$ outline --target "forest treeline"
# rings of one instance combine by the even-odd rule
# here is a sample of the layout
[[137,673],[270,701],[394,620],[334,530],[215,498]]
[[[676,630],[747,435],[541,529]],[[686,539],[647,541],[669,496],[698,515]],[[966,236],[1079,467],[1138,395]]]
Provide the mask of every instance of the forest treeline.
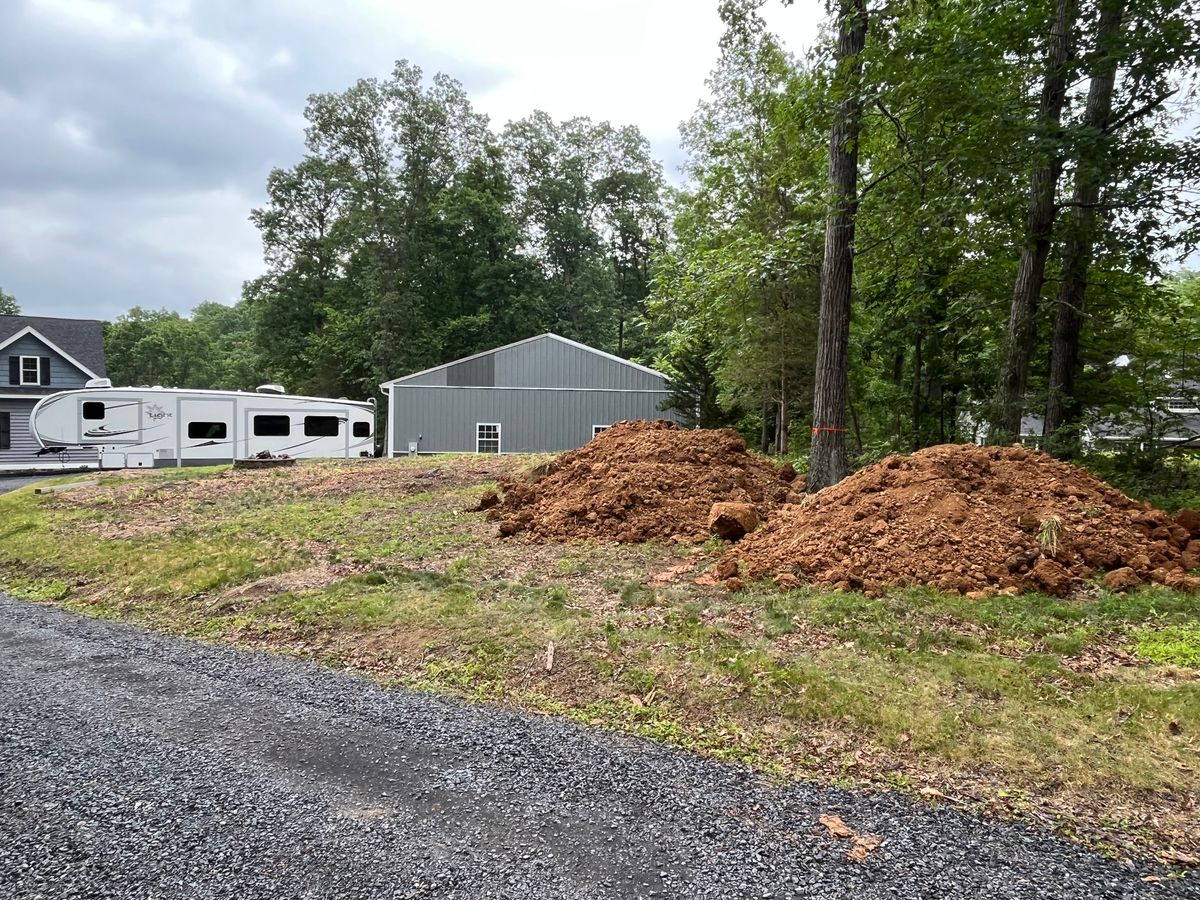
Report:
[[1098,418],[1160,433],[1172,424],[1164,398],[1194,394],[1200,379],[1200,281],[1180,269],[1196,245],[1200,150],[1189,123],[1200,44],[1197,3],[1192,0],[915,0],[836,0],[815,48],[802,58],[787,54],[759,16],[763,0],[725,0],[719,8],[726,27],[706,97],[681,129],[688,154],[685,188],[672,189],[638,129],[580,118],[560,122],[538,112],[494,130],[454,79],[400,62],[388,78],[363,80],[341,93],[313,95],[307,106],[306,154],[291,168],[271,172],[263,205],[250,214],[264,241],[265,270],[233,308],[204,303],[192,317],[134,309],[107,328],[110,371],[119,382],[246,388],[271,379],[300,392],[369,397],[383,380],[546,330],[655,366],[672,379],[672,403],[703,425],[734,424],[765,450],[811,454],[815,483],[835,482],[851,466],[887,451],[960,440],[1012,441],[1026,419],[1061,456],[1078,453],[1081,430]]

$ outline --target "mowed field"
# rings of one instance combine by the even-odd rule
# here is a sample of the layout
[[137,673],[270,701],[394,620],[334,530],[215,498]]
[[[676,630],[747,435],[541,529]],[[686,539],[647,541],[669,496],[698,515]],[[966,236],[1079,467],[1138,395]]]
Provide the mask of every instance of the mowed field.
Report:
[[313,659],[381,681],[567,717],[595,727],[618,729],[755,767],[774,779],[811,778],[844,786],[905,791],[926,801],[1024,819],[1120,855],[1149,855],[1183,867],[1200,862],[1200,598],[1155,587],[1121,596],[1095,586],[1068,600],[1032,595],[970,599],[912,588],[879,597],[754,583],[735,593],[695,582],[719,557],[719,545],[548,543],[499,536],[494,522],[469,509],[501,478],[519,476],[542,459],[468,456],[298,464],[294,468],[235,473],[226,468],[106,474],[95,487],[36,496],[28,487],[0,497],[0,591],[177,634]]

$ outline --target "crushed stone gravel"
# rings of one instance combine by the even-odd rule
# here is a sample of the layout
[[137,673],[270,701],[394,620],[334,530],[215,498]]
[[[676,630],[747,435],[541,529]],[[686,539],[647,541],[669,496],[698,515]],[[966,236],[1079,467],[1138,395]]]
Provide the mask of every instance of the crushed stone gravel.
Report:
[[[0,596],[0,896],[14,900],[89,898],[409,898],[963,898],[1200,898],[1198,880],[1110,860],[1036,830],[922,806],[895,794],[863,795],[807,784],[773,787],[745,770],[649,743],[564,722],[375,685],[310,664],[162,636]],[[879,835],[883,843],[859,863],[848,858],[849,841],[832,837],[818,819],[835,814],[858,833]]]

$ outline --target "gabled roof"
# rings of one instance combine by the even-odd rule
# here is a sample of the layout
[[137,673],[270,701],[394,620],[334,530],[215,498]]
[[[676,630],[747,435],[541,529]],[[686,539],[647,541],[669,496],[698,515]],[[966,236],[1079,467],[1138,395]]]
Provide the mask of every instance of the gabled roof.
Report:
[[102,323],[97,320],[72,319],[18,315],[14,316],[0,315],[0,350],[25,335],[32,335],[90,377],[103,377],[106,373]]
[[541,340],[550,339],[644,373],[663,378],[662,374],[652,369],[550,332],[541,334],[455,360],[382,383],[380,387],[385,390],[391,385],[402,384],[412,379],[449,368],[458,364]]

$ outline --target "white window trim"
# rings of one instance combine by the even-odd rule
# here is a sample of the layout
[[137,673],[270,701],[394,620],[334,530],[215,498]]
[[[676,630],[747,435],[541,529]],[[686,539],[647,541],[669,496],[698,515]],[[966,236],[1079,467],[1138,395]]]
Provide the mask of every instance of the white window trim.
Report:
[[497,456],[502,452],[502,423],[476,422],[476,453],[480,453],[480,429],[484,427],[494,427],[496,430]]
[[[19,376],[20,374],[19,384],[22,386],[30,385],[41,386],[41,358],[37,356],[20,355],[19,359],[20,361]],[[32,381],[26,380],[25,373],[25,366],[26,360],[33,360],[35,364],[35,377]]]
[[612,425],[605,425],[593,424],[592,429],[592,436],[593,438],[603,431],[609,429]]

